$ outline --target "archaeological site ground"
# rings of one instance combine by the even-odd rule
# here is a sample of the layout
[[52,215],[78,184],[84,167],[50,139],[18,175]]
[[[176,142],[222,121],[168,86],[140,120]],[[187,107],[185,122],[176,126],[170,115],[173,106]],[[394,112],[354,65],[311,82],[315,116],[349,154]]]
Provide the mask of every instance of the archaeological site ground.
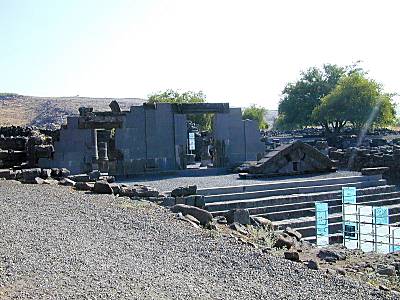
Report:
[[[242,119],[241,109],[232,107],[227,103],[137,103],[129,107],[119,105],[118,101],[108,99],[110,106],[99,109],[83,106],[50,127],[20,126],[4,126],[0,128],[0,178],[0,221],[0,299],[82,298],[115,299],[227,299],[398,299],[400,295],[400,238],[397,228],[400,223],[400,133],[394,130],[382,129],[369,130],[361,139],[355,132],[348,130],[335,139],[335,143],[326,140],[323,129],[313,128],[289,131],[259,130],[257,121]],[[201,130],[191,117],[209,115],[213,126],[207,131]]]

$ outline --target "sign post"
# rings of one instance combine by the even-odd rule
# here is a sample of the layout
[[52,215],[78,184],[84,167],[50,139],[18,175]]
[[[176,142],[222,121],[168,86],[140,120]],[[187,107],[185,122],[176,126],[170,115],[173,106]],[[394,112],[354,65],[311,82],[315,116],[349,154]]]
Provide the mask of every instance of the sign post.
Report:
[[357,227],[358,227],[356,199],[356,187],[342,187],[342,201],[343,223],[343,245],[350,249],[358,249],[358,242],[359,238],[358,235],[359,231]]
[[329,232],[328,211],[328,204],[326,203],[320,202],[316,202],[315,204],[316,220],[316,243],[318,247],[329,245]]

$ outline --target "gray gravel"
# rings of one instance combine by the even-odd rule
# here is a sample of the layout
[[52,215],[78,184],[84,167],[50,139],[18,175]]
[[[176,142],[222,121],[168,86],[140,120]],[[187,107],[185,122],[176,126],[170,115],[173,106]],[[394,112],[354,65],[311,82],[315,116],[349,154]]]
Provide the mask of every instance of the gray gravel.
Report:
[[257,250],[237,243],[232,239],[217,237],[206,230],[193,228],[187,223],[176,220],[165,208],[106,195],[92,195],[74,191],[67,187],[55,186],[21,185],[2,181],[0,187],[0,299],[336,299],[390,299],[390,294],[357,283],[343,277],[329,277],[318,271],[311,271],[298,264],[264,254]]
[[340,171],[333,173],[328,173],[317,175],[308,175],[293,177],[278,177],[254,179],[240,179],[238,174],[229,174],[214,176],[187,176],[167,175],[169,176],[156,175],[138,176],[128,180],[120,180],[121,183],[142,183],[153,187],[162,192],[174,190],[173,189],[180,186],[196,184],[199,189],[212,187],[235,186],[240,185],[253,184],[283,180],[306,179],[328,178],[345,176],[360,175],[360,172],[346,171]]

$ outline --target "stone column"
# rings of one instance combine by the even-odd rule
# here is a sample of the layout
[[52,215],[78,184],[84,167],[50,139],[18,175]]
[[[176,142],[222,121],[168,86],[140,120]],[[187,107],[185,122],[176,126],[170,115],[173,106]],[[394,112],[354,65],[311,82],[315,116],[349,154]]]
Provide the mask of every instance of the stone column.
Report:
[[92,135],[92,156],[92,170],[98,170],[98,155],[97,138],[97,131],[96,129],[92,129],[91,135]]

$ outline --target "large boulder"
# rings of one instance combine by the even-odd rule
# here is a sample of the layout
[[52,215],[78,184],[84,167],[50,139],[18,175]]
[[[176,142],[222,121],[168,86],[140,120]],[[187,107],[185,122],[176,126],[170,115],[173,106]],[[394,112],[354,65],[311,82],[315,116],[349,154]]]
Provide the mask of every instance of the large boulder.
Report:
[[68,178],[76,182],[90,182],[95,180],[92,180],[88,174],[78,174],[76,175],[72,175],[68,176]]
[[74,187],[75,187],[76,190],[86,191],[90,191],[94,188],[94,184],[85,182],[76,182]]
[[336,249],[332,249],[327,248],[319,250],[319,251],[317,255],[319,258],[328,262],[335,262],[339,260],[345,260],[347,256],[344,250]]
[[288,249],[292,248],[293,244],[294,246],[294,241],[292,237],[284,233],[278,235],[274,244],[274,247],[277,248],[281,248],[285,247]]
[[42,176],[41,175],[42,170],[39,168],[33,168],[29,169],[26,169],[22,170],[22,181],[26,183],[36,183],[35,179],[38,177]]
[[68,177],[70,175],[70,171],[68,169],[64,168],[52,168],[51,171],[51,177],[56,178],[61,178]]
[[91,181],[95,181],[99,179],[101,175],[100,171],[98,170],[94,170],[92,171],[88,174],[88,175]]
[[59,185],[68,186],[73,186],[71,187],[75,186],[75,182],[72,180],[67,178],[63,178],[59,181]]
[[120,196],[135,197],[145,198],[152,197],[157,197],[159,196],[159,192],[153,188],[142,185],[132,185],[130,186],[121,186],[120,189],[119,194]]
[[173,197],[183,197],[187,196],[194,195],[197,193],[197,186],[195,185],[188,185],[190,186],[181,187],[175,188],[177,189],[172,190],[171,195]]
[[251,223],[250,219],[250,215],[248,210],[246,209],[235,209],[228,211],[225,215],[225,217],[228,223],[230,224],[235,222],[243,225],[247,225]]
[[285,233],[290,236],[295,238],[298,241],[300,241],[302,237],[302,234],[296,230],[290,227],[286,227],[285,231],[284,229],[284,233]]
[[12,171],[9,169],[0,169],[0,178],[11,179],[12,177]]
[[173,206],[169,209],[173,212],[176,213],[180,212],[184,215],[190,215],[194,217],[198,220],[199,220],[200,224],[205,225],[212,221],[212,217],[211,213],[205,210],[198,208],[199,207],[190,206],[183,204],[178,204]]
[[100,181],[96,181],[93,188],[93,192],[100,194],[113,194],[113,190],[109,183],[105,181],[99,180]]

